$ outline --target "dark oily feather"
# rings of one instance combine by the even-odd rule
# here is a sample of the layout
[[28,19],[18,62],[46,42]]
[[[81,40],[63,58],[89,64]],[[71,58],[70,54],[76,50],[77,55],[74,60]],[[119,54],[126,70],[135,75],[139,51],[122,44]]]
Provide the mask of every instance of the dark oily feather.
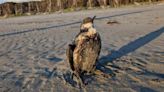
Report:
[[83,38],[83,40],[79,40],[78,37],[75,39],[76,46],[75,49],[73,53],[73,57],[74,65],[75,70],[76,70],[81,73],[83,72],[87,72],[88,73],[93,72],[96,64],[96,62],[98,59],[99,53],[100,55],[101,45],[101,41],[100,36],[97,32],[93,38],[88,38],[90,37]]
[[90,38],[88,42],[86,44],[85,42],[84,48],[85,46],[83,57],[82,57],[84,61],[82,70],[87,71],[87,73],[94,72],[94,71],[96,64],[96,63],[98,59],[101,47],[101,40],[100,42],[99,37],[95,36],[95,38]]
[[67,61],[69,64],[72,71],[74,71],[75,70],[73,64],[74,64],[73,61],[73,52],[75,48],[75,45],[71,44],[69,44],[67,50],[66,51]]

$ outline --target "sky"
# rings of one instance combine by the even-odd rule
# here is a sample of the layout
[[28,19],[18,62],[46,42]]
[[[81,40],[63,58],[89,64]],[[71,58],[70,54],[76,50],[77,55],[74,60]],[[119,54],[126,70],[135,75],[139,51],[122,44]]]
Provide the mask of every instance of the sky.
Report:
[[10,2],[23,2],[36,1],[42,1],[40,0],[0,0],[0,5],[1,3]]

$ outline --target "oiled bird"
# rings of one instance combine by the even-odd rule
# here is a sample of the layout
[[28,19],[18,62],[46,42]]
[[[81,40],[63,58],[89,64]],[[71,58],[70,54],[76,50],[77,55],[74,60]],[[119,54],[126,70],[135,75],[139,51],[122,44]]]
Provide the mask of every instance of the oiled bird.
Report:
[[94,20],[96,16],[92,17],[94,18],[88,17],[84,19],[83,20],[80,27],[80,31],[72,43],[73,44],[69,44],[66,52],[67,56],[67,61],[68,61],[72,71],[72,76],[76,76],[76,77],[78,80],[78,84],[83,84],[83,78],[82,80],[83,75],[88,74],[93,74],[95,70],[97,61],[98,61],[99,56],[101,49],[101,39],[99,34],[94,27]]

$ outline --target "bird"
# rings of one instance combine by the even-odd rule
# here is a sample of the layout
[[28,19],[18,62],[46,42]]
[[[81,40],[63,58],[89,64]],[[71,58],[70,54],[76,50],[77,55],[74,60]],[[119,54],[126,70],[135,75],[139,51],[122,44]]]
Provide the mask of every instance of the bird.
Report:
[[80,31],[75,37],[75,38],[72,43],[68,45],[68,47],[66,51],[67,61],[69,63],[72,73],[72,80],[75,75],[78,80],[77,82],[79,85],[83,85],[84,83],[83,77],[84,75],[93,74],[96,68],[96,63],[98,62],[99,56],[101,49],[101,39],[100,35],[97,31],[94,26],[94,20],[96,17],[95,15],[93,18],[89,17],[84,18],[80,26]]

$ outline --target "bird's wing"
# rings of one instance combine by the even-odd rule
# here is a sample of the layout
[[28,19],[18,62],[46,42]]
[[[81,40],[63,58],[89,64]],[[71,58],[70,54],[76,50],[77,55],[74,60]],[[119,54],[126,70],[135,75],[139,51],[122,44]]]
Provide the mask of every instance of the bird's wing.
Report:
[[100,54],[101,48],[101,38],[99,33],[97,33],[97,37],[99,49],[98,56]]
[[73,52],[75,48],[75,44],[69,44],[67,50],[66,49],[67,62],[69,63],[70,67],[72,70],[73,71],[74,71],[74,67],[73,56]]
[[66,49],[67,62],[69,63],[70,67],[73,71],[75,70],[74,63],[75,63],[73,59],[73,53],[75,49],[77,46],[78,45],[81,43],[82,45],[83,42],[82,37],[84,37],[80,35],[83,33],[80,32],[75,38],[73,42],[71,43],[73,44],[69,44],[67,50]]

